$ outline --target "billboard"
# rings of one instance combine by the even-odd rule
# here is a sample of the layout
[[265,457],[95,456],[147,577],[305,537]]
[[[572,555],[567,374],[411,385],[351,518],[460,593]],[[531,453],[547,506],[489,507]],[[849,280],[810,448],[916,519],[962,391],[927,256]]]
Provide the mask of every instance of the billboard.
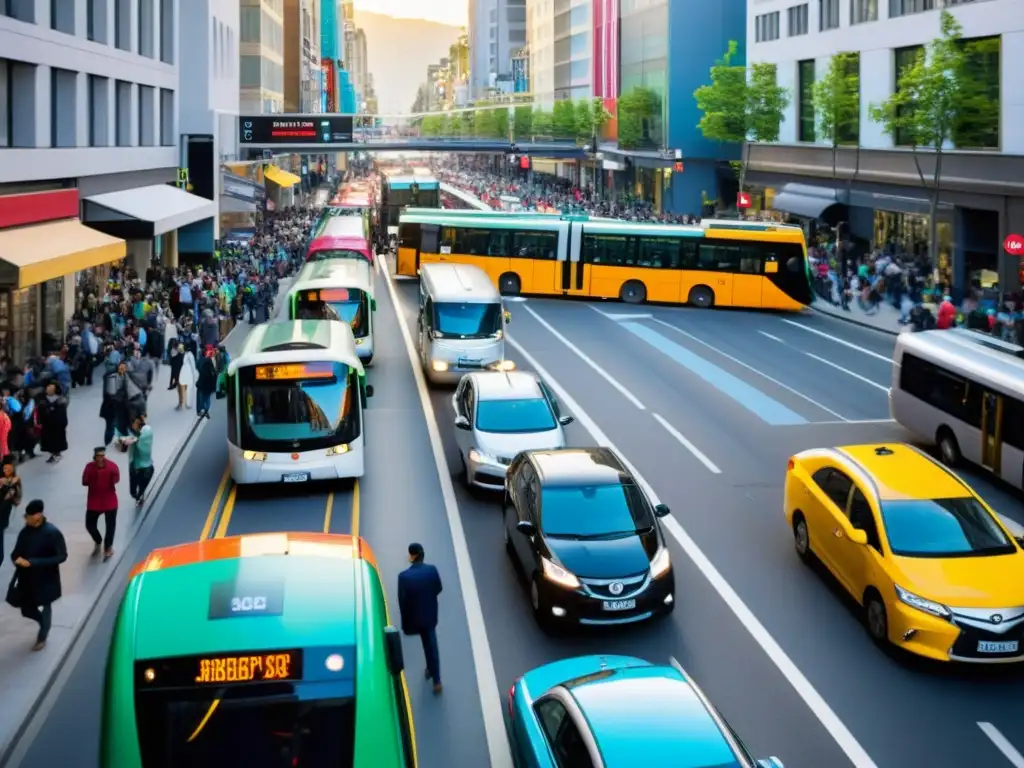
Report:
[[351,143],[353,139],[353,120],[352,116],[328,115],[257,115],[255,116],[241,116],[239,120],[240,132],[239,141],[240,145],[277,145],[281,146],[314,145],[333,143]]
[[513,92],[518,93],[528,93],[530,90],[529,77],[529,58],[527,53],[523,51],[517,51],[511,62],[512,68]]
[[328,113],[339,111],[339,105],[337,83],[335,72],[334,60],[325,56],[321,59],[321,74],[324,80],[324,103],[323,112]]

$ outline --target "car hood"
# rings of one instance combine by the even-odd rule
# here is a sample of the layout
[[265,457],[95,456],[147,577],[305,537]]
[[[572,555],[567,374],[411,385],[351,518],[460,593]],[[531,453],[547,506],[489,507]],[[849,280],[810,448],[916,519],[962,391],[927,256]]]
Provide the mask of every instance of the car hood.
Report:
[[520,452],[526,450],[544,450],[564,447],[565,443],[564,435],[561,429],[556,429],[539,432],[521,433],[496,433],[477,431],[475,435],[476,447],[483,452],[498,457],[503,457],[510,460]]
[[1024,552],[1018,551],[1013,554],[982,557],[944,558],[924,558],[894,557],[896,580],[899,586],[922,597],[940,602],[951,607],[978,608],[1004,608],[1024,606]]
[[657,533],[642,534],[612,540],[582,541],[546,537],[546,543],[552,554],[562,566],[579,577],[603,579],[621,578],[639,574],[649,569],[651,560],[658,547]]
[[499,339],[453,339],[441,338],[433,341],[430,353],[431,359],[444,360],[450,363],[456,363],[460,358],[478,361],[482,366],[502,359],[504,354],[504,341]]

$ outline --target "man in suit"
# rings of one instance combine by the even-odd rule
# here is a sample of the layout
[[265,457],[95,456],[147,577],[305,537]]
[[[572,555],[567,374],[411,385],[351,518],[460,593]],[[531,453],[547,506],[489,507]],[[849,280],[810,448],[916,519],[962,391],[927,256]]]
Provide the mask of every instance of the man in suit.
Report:
[[434,694],[440,694],[442,690],[439,666],[439,657],[436,634],[438,619],[438,597],[443,588],[439,574],[435,566],[424,563],[424,549],[420,543],[411,543],[408,548],[410,567],[399,574],[398,585],[399,608],[403,633],[407,635],[418,635],[421,640],[426,660],[425,676],[433,681]]

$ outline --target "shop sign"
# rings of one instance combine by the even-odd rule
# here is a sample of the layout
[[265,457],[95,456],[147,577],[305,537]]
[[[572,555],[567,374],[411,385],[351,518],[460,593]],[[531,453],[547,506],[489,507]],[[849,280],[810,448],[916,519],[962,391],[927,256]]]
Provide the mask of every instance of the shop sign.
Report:
[[1018,234],[1009,234],[1004,241],[1004,249],[1008,254],[1024,258],[1024,237]]
[[738,192],[737,194],[736,205],[738,209],[749,209],[752,203],[750,194],[746,192]]

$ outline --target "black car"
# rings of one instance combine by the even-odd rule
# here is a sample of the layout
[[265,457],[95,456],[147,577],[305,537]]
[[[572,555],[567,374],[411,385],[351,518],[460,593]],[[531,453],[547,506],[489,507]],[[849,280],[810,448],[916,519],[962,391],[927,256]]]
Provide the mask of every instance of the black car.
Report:
[[549,629],[567,625],[609,625],[631,623],[671,612],[674,606],[674,574],[659,519],[670,513],[666,505],[653,506],[617,455],[609,448],[569,448],[520,452],[507,472],[503,517],[506,550],[521,567],[528,582],[533,610],[541,628]]

